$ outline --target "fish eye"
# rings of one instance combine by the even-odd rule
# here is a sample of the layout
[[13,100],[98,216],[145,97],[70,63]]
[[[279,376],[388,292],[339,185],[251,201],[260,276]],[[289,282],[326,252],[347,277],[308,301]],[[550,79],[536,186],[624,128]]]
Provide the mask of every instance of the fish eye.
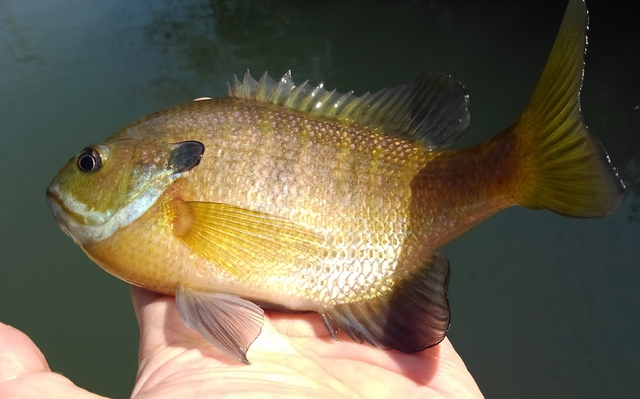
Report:
[[77,165],[80,170],[84,172],[94,172],[100,169],[102,165],[102,157],[100,153],[97,148],[93,146],[89,146],[82,150],[80,154],[77,157]]

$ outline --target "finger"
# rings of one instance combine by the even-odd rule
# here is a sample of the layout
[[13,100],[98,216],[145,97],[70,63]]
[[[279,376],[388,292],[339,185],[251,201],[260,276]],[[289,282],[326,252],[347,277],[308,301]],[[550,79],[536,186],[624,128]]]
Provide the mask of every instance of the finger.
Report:
[[484,398],[477,384],[472,376],[467,369],[461,357],[455,350],[448,337],[439,344],[440,350],[438,354],[439,364],[437,376],[433,381],[431,387],[440,392],[446,392],[457,398]]
[[0,323],[0,381],[6,381],[28,373],[50,371],[49,367],[42,353],[28,336],[20,331],[6,324]]
[[185,326],[177,311],[174,297],[162,295],[131,285],[131,294],[140,329],[139,361],[141,365],[143,361],[159,350],[167,346],[177,346],[187,349],[207,342],[199,333]]
[[135,313],[138,320],[140,332],[139,355],[139,368],[136,380],[136,384],[132,393],[132,397],[136,397],[156,371],[162,364],[164,359],[158,358],[163,348],[166,348],[167,342],[165,331],[166,319],[168,305],[174,301],[170,298],[139,287],[131,285],[130,290]]
[[164,330],[167,311],[167,303],[171,298],[131,285],[130,288],[134,309],[137,317],[140,330],[140,339],[139,360],[140,362],[152,352],[158,348],[166,345],[165,332]]
[[153,292],[130,284],[130,290],[132,298],[134,309],[136,314],[139,318],[142,311],[150,304],[154,301],[162,297],[162,295]]
[[91,393],[76,386],[68,379],[58,374],[51,372],[43,354],[26,334],[6,324],[0,323],[0,398],[14,398],[29,399],[44,398],[59,399],[66,398],[89,399],[97,399],[102,397]]
[[[197,331],[187,328],[178,314],[174,297],[160,295],[138,287],[131,286],[131,294],[140,329],[139,368],[132,397],[136,397],[142,392],[151,389],[157,384],[161,383],[175,371],[168,364],[183,364],[201,358],[207,351],[202,349],[195,351],[190,350],[202,347],[214,349]],[[221,352],[219,356],[225,356]]]

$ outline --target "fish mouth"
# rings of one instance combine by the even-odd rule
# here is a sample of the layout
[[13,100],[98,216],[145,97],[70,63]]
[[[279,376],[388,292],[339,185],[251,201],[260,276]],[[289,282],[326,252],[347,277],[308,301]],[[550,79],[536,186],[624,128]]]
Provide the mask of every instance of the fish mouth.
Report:
[[158,181],[151,184],[144,190],[138,194],[125,205],[117,209],[100,212],[90,208],[60,188],[58,181],[54,178],[47,189],[47,203],[61,229],[79,245],[98,243],[110,237],[122,227],[128,226],[149,209],[164,192],[169,185],[182,175],[176,172],[166,181]]
[[[115,232],[114,224],[111,217],[105,218],[97,223],[86,223],[87,218],[80,213],[75,211],[67,205],[63,195],[54,179],[47,189],[47,203],[59,227],[78,245],[97,242],[109,236]],[[73,204],[74,199],[70,196],[70,200]]]
[[53,215],[55,219],[58,224],[65,224],[65,215],[64,206],[59,198],[56,194],[52,189],[51,186],[48,186],[46,194],[47,200],[47,204]]
[[64,205],[64,204],[55,191],[53,190],[51,184],[47,189],[46,198],[47,196],[47,204],[49,208],[53,215],[56,222],[59,226],[75,243],[79,245],[81,244],[77,239],[71,232],[69,228],[71,223],[68,211]]
[[93,222],[84,215],[75,211],[72,207],[68,206],[65,197],[74,205],[74,198],[69,196],[65,196],[54,179],[47,189],[47,203],[59,227],[78,245],[97,242],[111,235],[114,231],[112,217],[103,217],[103,220],[98,220]]

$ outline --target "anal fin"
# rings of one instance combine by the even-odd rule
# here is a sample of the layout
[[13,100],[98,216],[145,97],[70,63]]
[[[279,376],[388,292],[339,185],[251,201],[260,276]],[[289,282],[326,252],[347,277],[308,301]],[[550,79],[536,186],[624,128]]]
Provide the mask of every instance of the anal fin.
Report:
[[450,321],[450,313],[447,292],[449,277],[449,264],[447,258],[433,251],[431,258],[421,266],[417,267],[396,283],[390,293],[369,299],[336,305],[324,310],[323,319],[332,336],[335,328],[340,328],[355,341],[361,343],[365,341],[375,346],[385,349],[395,349],[407,353],[414,353],[436,345],[442,341],[447,333]]
[[247,359],[246,354],[250,346],[260,334],[263,324],[263,311],[258,305],[231,294],[216,293],[199,291],[185,286],[180,286],[176,292],[176,301],[179,314],[187,326],[196,330],[214,345],[233,358],[245,364],[251,364]]

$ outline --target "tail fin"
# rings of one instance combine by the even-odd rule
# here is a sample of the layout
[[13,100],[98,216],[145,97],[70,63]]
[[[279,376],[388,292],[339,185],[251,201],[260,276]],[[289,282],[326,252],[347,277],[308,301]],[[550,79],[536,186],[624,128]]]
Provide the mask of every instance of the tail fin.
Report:
[[523,206],[534,209],[546,208],[563,215],[577,217],[598,217],[612,212],[621,204],[625,194],[625,187],[615,172],[603,147],[588,131],[581,114],[579,98],[582,82],[587,23],[587,10],[583,0],[570,0],[555,43],[532,98],[518,120],[511,128],[517,136],[524,154],[520,169],[522,177],[519,202]]

